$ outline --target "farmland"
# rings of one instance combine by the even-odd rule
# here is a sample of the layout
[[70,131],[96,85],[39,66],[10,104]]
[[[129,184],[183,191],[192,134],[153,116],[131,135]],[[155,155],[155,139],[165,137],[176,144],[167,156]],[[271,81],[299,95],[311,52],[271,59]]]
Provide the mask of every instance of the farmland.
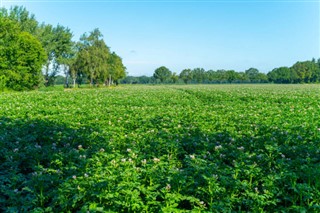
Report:
[[11,212],[202,212],[320,212],[320,85],[165,85],[163,86],[122,86],[110,89],[92,89],[40,92],[4,93],[0,94],[0,211]]

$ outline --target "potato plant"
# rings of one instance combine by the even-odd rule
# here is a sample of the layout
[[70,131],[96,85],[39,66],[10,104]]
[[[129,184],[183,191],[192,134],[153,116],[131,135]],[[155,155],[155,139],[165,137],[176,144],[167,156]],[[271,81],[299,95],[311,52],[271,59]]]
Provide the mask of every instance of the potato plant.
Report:
[[94,89],[42,92],[2,93],[0,99],[0,211],[5,212],[320,212],[320,85],[183,85],[167,86],[127,86],[110,89]]

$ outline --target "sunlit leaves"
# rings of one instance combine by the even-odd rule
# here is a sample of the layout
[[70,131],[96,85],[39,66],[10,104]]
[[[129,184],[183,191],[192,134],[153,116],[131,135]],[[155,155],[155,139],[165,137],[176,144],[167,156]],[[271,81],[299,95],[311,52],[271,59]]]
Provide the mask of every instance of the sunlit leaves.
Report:
[[5,93],[0,98],[0,142],[1,148],[0,163],[0,197],[1,207],[23,211],[39,210],[66,212],[84,211],[131,212],[205,212],[275,212],[306,211],[317,212],[320,201],[319,187],[320,133],[319,113],[320,89],[318,85],[193,85],[189,86],[141,86],[119,87],[115,89],[100,89],[53,92]]

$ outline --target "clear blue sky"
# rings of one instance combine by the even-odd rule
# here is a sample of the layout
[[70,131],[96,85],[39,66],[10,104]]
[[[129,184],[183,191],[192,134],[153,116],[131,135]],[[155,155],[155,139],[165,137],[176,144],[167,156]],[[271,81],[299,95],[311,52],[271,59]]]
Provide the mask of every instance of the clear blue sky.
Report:
[[133,0],[119,1],[113,0],[87,1],[75,0],[71,1],[43,0],[22,0],[18,1],[8,0],[2,0],[2,5],[8,8],[12,5],[24,5],[31,12],[35,14],[38,21],[55,25],[59,23],[71,29],[74,34],[74,40],[78,40],[81,34],[99,27],[108,46],[124,59],[123,61],[129,75],[152,75],[157,67],[164,65],[174,72],[180,73],[182,69],[200,67],[206,69],[233,69],[237,71],[243,71],[251,67],[257,68],[263,72],[267,72],[276,67],[283,66],[290,66],[297,61],[309,60],[313,58],[320,58],[320,1],[297,1],[265,0],[247,1],[225,0],[217,1],[213,0],[187,1],[177,0],[173,1],[165,0]]

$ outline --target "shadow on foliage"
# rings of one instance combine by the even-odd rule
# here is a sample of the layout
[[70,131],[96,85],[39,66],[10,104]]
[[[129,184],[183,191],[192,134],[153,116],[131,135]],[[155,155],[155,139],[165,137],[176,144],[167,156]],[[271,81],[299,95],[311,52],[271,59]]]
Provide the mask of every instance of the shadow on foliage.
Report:
[[[0,123],[0,210],[10,212],[27,212],[33,210],[52,212],[57,210],[75,212],[90,204],[92,209],[99,203],[105,203],[105,210],[132,212],[139,208],[147,208],[151,211],[165,211],[163,202],[172,203],[175,209],[185,210],[204,209],[214,212],[237,211],[304,211],[315,211],[319,208],[320,198],[319,190],[320,184],[318,178],[320,174],[319,163],[319,137],[312,131],[301,128],[293,129],[289,132],[264,126],[257,126],[250,134],[236,135],[226,131],[208,133],[196,127],[185,124],[176,129],[172,126],[160,126],[162,122],[170,124],[169,118],[156,117],[149,122],[149,133],[138,141],[133,138],[121,137],[109,139],[96,135],[102,130],[81,125],[77,128],[49,121],[33,119],[12,119],[2,117]],[[129,199],[134,204],[140,202],[140,207],[127,205]],[[92,172],[86,179],[76,178]],[[64,193],[63,201],[58,199],[60,193]],[[77,179],[74,185],[69,184],[73,179]],[[98,151],[103,147],[103,152]],[[83,188],[83,194],[79,188]]]
[[[171,156],[173,152],[181,166],[180,172],[173,175],[171,188],[182,188],[180,193],[188,195],[198,194],[198,198],[206,203],[210,210],[219,212],[228,211],[285,211],[320,211],[320,195],[318,191],[320,183],[318,179],[320,175],[320,157],[319,153],[320,141],[320,134],[318,130],[296,127],[284,130],[279,128],[262,125],[254,125],[251,130],[240,135],[226,131],[212,132],[205,132],[198,128],[185,124],[180,131],[173,134],[168,131],[160,130],[157,135],[151,142],[144,152],[153,155],[164,155]],[[158,126],[161,122],[170,123],[170,118],[163,118],[158,116],[150,120],[153,126]],[[189,209],[190,201],[183,200],[177,205],[183,209]]]
[[73,129],[63,124],[55,123],[51,121],[32,119],[13,119],[2,117],[0,121],[0,210],[12,212],[26,212],[32,209],[48,207],[54,204],[54,199],[58,193],[58,186],[68,179],[76,176],[80,168],[85,164],[86,158],[89,158],[96,150],[92,138],[93,128],[82,127],[78,129]]
[[[190,170],[196,180],[194,185],[202,185],[207,187],[214,183],[211,187],[215,189],[215,199],[222,201],[223,205],[218,202],[211,204],[211,209],[215,210],[222,206],[221,212],[231,205],[233,210],[237,209],[243,211],[256,211],[260,210],[271,211],[277,210],[316,211],[320,210],[320,194],[318,191],[320,184],[318,178],[320,174],[320,169],[319,165],[320,161],[319,150],[320,140],[317,132],[302,128],[287,130],[275,129],[261,125],[257,125],[255,134],[235,135],[228,132],[221,132],[207,135],[197,129],[190,133],[191,137],[183,138],[180,148],[185,155],[190,157],[197,156],[201,158],[195,163],[189,163],[190,161],[183,160],[183,167]],[[211,196],[208,191],[203,195]],[[205,196],[201,199],[206,200]]]

